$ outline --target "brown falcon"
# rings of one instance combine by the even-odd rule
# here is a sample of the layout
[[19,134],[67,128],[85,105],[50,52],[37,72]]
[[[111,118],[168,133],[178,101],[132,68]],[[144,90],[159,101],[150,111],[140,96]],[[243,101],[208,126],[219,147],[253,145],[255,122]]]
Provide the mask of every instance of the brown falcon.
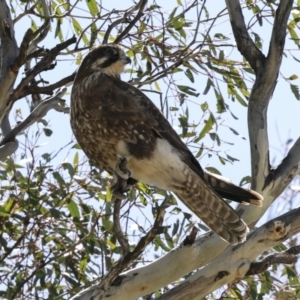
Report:
[[249,228],[235,211],[224,201],[222,197],[242,203],[251,203],[261,207],[262,196],[251,190],[245,190],[219,177],[204,171],[196,159],[155,105],[151,101],[147,96],[138,89],[120,79],[120,75],[123,71],[125,64],[132,62],[117,45],[110,44],[100,46],[90,51],[83,60],[75,78],[71,95],[71,125],[76,138],[86,155],[99,167],[110,173],[114,172],[120,157],[127,158],[127,167],[133,179],[162,189],[171,191],[189,208],[217,234],[230,243],[238,243],[244,241]]

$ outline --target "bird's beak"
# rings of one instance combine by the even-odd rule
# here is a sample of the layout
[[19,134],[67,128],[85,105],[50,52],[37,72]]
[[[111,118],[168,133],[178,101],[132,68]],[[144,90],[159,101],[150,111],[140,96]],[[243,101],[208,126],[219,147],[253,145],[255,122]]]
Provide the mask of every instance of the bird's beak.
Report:
[[128,57],[124,55],[125,56],[121,56],[120,59],[124,64],[130,64],[131,63],[131,59]]

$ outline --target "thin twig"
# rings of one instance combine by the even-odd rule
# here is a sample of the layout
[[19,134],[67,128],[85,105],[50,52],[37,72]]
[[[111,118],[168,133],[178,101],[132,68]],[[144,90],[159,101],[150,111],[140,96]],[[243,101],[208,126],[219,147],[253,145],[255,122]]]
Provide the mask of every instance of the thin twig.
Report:
[[[41,103],[29,114],[25,120],[12,129],[8,135],[4,137],[5,138],[1,141],[0,146],[2,146],[9,142],[14,141],[16,136],[30,126],[45,116],[50,109],[54,109],[67,113],[69,109],[61,106],[58,104],[62,101],[61,97],[66,93],[67,89],[63,88],[62,90],[56,93],[53,97],[49,98]],[[1,155],[0,153],[0,157],[1,159]]]
[[113,22],[108,28],[103,39],[103,44],[107,44],[111,31],[118,25],[122,23],[128,22],[128,17],[135,11],[139,9],[138,13],[137,14],[133,20],[129,24],[120,34],[115,40],[114,43],[119,43],[123,38],[131,29],[134,25],[140,18],[142,15],[148,0],[141,0],[138,4],[133,7],[127,12],[124,13],[123,17]]

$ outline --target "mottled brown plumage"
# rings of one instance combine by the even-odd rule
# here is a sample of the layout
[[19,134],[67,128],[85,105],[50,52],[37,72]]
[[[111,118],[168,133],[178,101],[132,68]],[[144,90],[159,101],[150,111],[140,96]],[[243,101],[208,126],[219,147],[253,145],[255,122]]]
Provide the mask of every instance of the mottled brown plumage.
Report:
[[175,193],[182,201],[186,205],[216,233],[230,243],[238,243],[245,240],[248,228],[238,215],[221,197],[225,197],[241,203],[251,203],[261,207],[262,196],[252,190],[245,190],[223,179],[204,171],[198,162],[161,113],[148,97],[135,87],[119,79],[125,64],[131,61],[117,45],[104,45],[93,49],[84,59],[75,78],[71,96],[71,125],[78,142],[88,157],[95,162],[97,166],[113,174],[119,156],[128,158],[127,166],[131,173],[132,178],[137,180]]

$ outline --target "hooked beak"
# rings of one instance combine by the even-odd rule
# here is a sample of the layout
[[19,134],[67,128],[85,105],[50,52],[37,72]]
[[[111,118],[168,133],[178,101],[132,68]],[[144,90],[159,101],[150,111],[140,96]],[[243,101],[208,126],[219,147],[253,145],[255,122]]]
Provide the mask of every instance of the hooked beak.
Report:
[[126,56],[122,56],[121,58],[120,56],[120,60],[125,64],[130,64],[131,63],[131,59],[130,58]]

